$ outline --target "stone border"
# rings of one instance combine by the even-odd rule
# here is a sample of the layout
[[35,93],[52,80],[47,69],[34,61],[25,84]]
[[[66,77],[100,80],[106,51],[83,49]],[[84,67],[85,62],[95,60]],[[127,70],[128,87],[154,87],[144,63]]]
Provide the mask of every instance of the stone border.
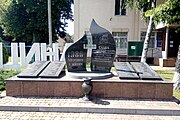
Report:
[[63,112],[68,113],[66,112],[81,113],[95,113],[112,114],[123,114],[140,115],[163,115],[176,116],[180,116],[180,110],[172,109],[140,109],[122,108],[109,108],[103,107],[105,108],[89,107],[63,107],[57,107],[39,106],[0,106],[0,111],[10,111],[33,112]]

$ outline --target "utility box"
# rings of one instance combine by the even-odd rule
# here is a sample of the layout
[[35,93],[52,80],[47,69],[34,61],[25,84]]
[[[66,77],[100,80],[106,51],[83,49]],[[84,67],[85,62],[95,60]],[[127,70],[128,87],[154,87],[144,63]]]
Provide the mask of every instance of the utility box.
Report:
[[141,56],[142,55],[143,43],[144,42],[138,41],[129,41],[128,44],[128,56]]

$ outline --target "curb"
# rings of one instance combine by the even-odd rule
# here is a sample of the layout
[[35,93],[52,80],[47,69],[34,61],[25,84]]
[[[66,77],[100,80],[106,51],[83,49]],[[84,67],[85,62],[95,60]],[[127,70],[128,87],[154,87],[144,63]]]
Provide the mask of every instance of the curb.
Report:
[[140,109],[122,108],[106,108],[88,107],[57,107],[39,106],[0,106],[0,111],[10,111],[33,112],[57,112],[74,113],[95,113],[112,114],[123,114],[140,115],[157,115],[174,116],[180,116],[180,110],[172,109]]

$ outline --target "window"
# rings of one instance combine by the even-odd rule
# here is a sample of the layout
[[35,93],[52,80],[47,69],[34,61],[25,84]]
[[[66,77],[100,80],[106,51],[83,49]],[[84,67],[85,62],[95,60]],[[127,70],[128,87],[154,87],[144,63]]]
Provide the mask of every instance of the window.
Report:
[[157,32],[157,47],[162,47],[162,45],[163,33],[161,32]]
[[119,49],[127,49],[127,40],[128,32],[113,32],[112,34],[115,40],[116,44],[116,48]]
[[[149,43],[148,48],[154,48],[155,46],[155,32],[152,32],[151,35]],[[144,41],[145,40],[146,32],[141,32],[141,39],[140,37],[141,41]]]
[[115,15],[126,15],[125,3],[124,0],[115,0]]
[[85,31],[86,36],[89,42],[90,40],[91,42],[92,38],[90,31]]

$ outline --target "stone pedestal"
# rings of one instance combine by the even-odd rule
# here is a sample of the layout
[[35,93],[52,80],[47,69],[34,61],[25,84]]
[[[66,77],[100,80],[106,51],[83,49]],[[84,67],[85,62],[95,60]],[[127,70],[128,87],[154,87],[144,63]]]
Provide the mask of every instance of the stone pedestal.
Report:
[[[144,98],[151,99],[172,99],[173,97],[173,84],[172,82],[164,81],[160,81],[156,80],[152,81],[144,80],[119,80],[119,78],[115,76],[113,77],[108,79],[96,80],[92,80],[93,88],[91,95],[96,97],[107,98],[138,98],[146,99]],[[50,79],[44,78],[21,78],[13,77],[9,79],[6,80],[6,92],[7,96],[12,96],[29,97],[33,96],[44,97],[83,97],[82,84],[84,81],[81,79],[73,79],[65,76],[61,78],[48,78]]]

